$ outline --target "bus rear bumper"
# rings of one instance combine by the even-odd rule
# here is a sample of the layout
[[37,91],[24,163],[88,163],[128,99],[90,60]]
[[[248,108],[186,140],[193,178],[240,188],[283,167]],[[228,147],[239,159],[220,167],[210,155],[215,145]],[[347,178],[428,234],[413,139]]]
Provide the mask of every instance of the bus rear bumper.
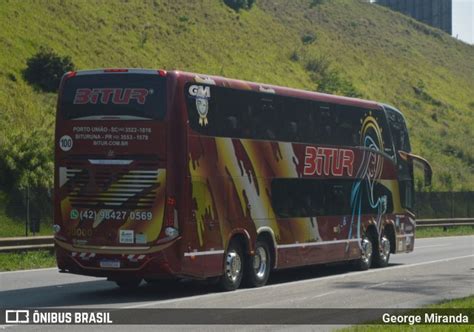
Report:
[[168,279],[177,277],[179,273],[178,267],[180,266],[176,255],[174,246],[170,246],[162,250],[150,253],[101,253],[83,250],[69,250],[60,245],[56,242],[55,247],[57,263],[58,267],[61,272],[98,277],[106,277],[110,279],[127,278],[146,278],[155,279],[164,278]]

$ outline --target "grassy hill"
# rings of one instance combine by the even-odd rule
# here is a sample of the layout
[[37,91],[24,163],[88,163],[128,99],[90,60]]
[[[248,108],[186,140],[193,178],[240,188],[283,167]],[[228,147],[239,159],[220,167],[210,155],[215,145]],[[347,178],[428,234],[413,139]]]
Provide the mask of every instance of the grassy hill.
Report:
[[[21,78],[28,59],[42,46],[50,47],[59,54],[71,56],[78,70],[102,67],[138,67],[188,70],[312,90],[324,90],[339,93],[353,92],[363,97],[389,103],[401,109],[407,117],[414,152],[427,157],[434,166],[434,189],[474,189],[474,47],[453,39],[449,35],[382,7],[354,0],[310,1],[258,0],[251,10],[236,12],[225,5],[222,0],[189,1],[185,0],[167,1],[70,1],[66,0],[30,1],[3,0],[0,9],[0,152],[0,183],[19,183],[17,163],[28,163],[41,170],[38,184],[45,186],[51,183],[54,112],[56,94],[36,91]],[[36,155],[22,151],[24,146],[35,146]],[[10,190],[4,186],[0,191]]]

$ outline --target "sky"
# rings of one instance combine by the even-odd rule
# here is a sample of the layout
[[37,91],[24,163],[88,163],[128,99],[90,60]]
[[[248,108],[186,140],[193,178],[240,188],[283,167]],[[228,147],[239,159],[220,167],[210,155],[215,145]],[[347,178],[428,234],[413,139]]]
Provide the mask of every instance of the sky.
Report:
[[474,44],[474,0],[453,0],[452,7],[452,34],[453,36],[470,44]]

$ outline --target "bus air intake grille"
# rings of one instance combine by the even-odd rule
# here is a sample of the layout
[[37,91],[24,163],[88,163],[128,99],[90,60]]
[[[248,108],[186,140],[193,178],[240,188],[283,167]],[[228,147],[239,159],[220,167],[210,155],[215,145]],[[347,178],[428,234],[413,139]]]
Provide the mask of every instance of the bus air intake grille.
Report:
[[123,170],[115,171],[96,169],[92,170],[86,169],[67,169],[66,174],[67,181],[66,186],[70,203],[75,208],[102,208],[139,209],[147,209],[151,208],[155,199],[157,190],[160,185],[158,181],[159,170]]

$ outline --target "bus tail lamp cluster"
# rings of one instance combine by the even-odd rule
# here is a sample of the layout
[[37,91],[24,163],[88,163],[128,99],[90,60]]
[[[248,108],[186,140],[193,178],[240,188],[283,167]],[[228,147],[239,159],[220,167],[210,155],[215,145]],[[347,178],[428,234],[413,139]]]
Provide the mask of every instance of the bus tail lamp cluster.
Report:
[[166,203],[165,222],[164,224],[165,228],[165,235],[168,237],[176,237],[178,234],[177,225],[177,221],[178,217],[176,207],[176,199],[172,196],[171,196],[166,199]]
[[167,73],[165,70],[161,70],[161,69],[157,71],[159,76],[164,77],[166,77]]
[[65,80],[76,76],[77,74],[78,73],[74,71],[70,71],[66,73],[64,78]]

